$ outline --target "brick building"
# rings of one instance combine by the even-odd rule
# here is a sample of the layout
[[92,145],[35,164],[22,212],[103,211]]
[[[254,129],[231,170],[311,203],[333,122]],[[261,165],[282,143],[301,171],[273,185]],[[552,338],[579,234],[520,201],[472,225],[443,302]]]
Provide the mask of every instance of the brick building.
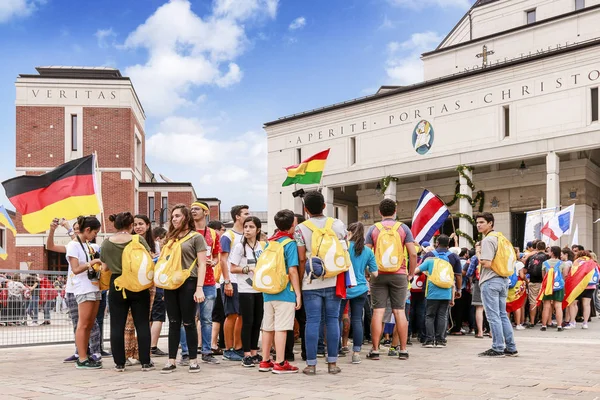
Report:
[[[145,162],[145,113],[130,79],[122,76],[118,69],[109,68],[56,67],[37,67],[38,75],[20,74],[16,83],[16,175],[44,173],[63,163],[96,152],[98,161],[97,181],[102,199],[104,214],[99,216],[103,225],[98,242],[114,230],[108,219],[108,215],[127,210],[137,213],[147,214],[156,225],[167,222],[168,210],[178,203],[190,204],[197,196],[191,183],[167,182],[158,182]],[[8,259],[0,262],[0,268],[66,270],[64,255],[45,250],[46,234],[28,234],[23,228],[19,214],[13,218],[18,232],[13,249],[7,242]],[[58,228],[55,243],[66,244],[69,240],[64,229]],[[10,241],[12,234],[4,232],[4,236]]]

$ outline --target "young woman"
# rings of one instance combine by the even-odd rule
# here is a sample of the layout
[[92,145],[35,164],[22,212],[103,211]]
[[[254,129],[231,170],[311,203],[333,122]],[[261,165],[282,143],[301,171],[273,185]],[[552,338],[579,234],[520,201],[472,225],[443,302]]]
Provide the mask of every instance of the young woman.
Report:
[[[573,252],[570,248],[566,247],[561,250],[562,270],[563,277],[569,276],[570,270],[572,266],[575,257]],[[570,307],[567,307],[564,311],[564,320],[562,325],[566,329],[571,329],[570,324],[571,319],[570,316]],[[572,319],[575,320],[575,317]]]
[[342,320],[346,303],[350,302],[350,315],[353,338],[353,349],[352,364],[358,364],[361,362],[360,353],[363,340],[363,311],[369,288],[368,287],[365,275],[365,271],[368,267],[369,272],[372,277],[377,277],[378,273],[378,269],[375,257],[373,251],[369,248],[365,246],[365,236],[364,227],[361,222],[355,222],[348,226],[349,253],[354,272],[357,280],[357,285],[351,288],[347,289],[347,299],[343,299],[340,308],[340,320]]
[[102,295],[97,286],[88,277],[88,270],[93,269],[95,265],[101,265],[98,253],[98,245],[89,243],[95,239],[101,225],[96,217],[86,217],[80,216],[77,220],[79,231],[74,241],[69,242],[66,248],[66,257],[69,265],[66,292],[72,294],[77,305],[77,312],[78,318],[75,336],[75,341],[79,356],[76,362],[76,369],[98,369],[102,367],[102,363],[87,357],[88,347],[91,332],[96,322],[96,318]]
[[[588,284],[586,288],[569,307],[569,314],[571,321],[569,325],[566,329],[571,329],[576,328],[576,323],[575,319],[578,313],[578,301],[581,299],[583,311],[583,320],[582,329],[588,329],[588,321],[590,317],[591,309],[591,303],[596,287],[598,284],[598,277],[599,273],[597,263],[595,267],[595,272],[592,279]],[[590,252],[586,250],[578,251],[578,256],[571,268],[570,275],[573,276],[580,265],[588,261],[593,261]]]
[[[564,297],[564,280],[562,272],[561,249],[557,246],[550,247],[550,259],[543,263],[543,269],[544,283],[552,288],[552,294],[543,293],[542,298],[543,303],[542,322],[541,330],[546,332],[547,326],[552,325],[552,318],[553,310],[555,315],[559,332],[563,330],[562,321],[563,323],[563,315],[562,304]],[[550,273],[552,273],[553,280],[548,282],[546,276]],[[542,290],[546,290],[543,284]]]
[[263,316],[263,295],[252,288],[252,281],[257,260],[263,250],[260,240],[261,228],[261,222],[259,218],[251,216],[244,221],[242,241],[235,246],[231,254],[231,273],[237,274],[240,309],[242,320],[242,330],[241,334],[244,357],[242,361],[242,367],[253,367],[263,359],[258,355],[258,343]]
[[[138,334],[136,346],[129,346],[135,348],[136,352],[139,347],[139,359],[142,365],[142,371],[149,371],[154,369],[154,365],[150,359],[150,329],[149,325],[150,301],[149,289],[138,292],[125,291],[125,295],[121,290],[115,290],[114,282],[122,273],[122,257],[124,249],[132,240],[131,233],[135,217],[129,212],[109,216],[109,220],[113,223],[117,232],[107,240],[103,241],[101,248],[101,259],[104,269],[108,269],[112,272],[108,300],[110,312],[111,330],[111,347],[115,364],[115,371],[123,373],[126,363],[126,339],[125,330],[128,313],[132,316],[135,327],[132,335],[135,340],[135,330]],[[140,242],[146,249],[151,250],[146,241],[141,235]]]
[[180,329],[182,322],[185,329],[190,358],[189,373],[199,372],[200,368],[197,361],[198,343],[197,327],[195,322],[197,303],[203,302],[205,298],[202,286],[205,278],[206,268],[206,255],[207,247],[203,236],[195,232],[195,225],[189,208],[182,204],[178,204],[173,208],[166,240],[180,240],[189,235],[193,235],[181,245],[182,269],[192,269],[190,276],[180,287],[174,290],[165,290],[165,299],[167,312],[169,316],[169,332],[168,336],[169,352],[169,359],[161,373],[172,373],[176,368],[176,358],[180,340]]

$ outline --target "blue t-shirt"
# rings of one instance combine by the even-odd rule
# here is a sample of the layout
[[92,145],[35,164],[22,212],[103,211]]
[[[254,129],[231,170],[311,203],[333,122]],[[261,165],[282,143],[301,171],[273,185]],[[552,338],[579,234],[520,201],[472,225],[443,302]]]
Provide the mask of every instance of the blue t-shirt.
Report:
[[369,248],[365,246],[360,256],[357,256],[354,249],[354,242],[350,241],[349,253],[354,272],[357,280],[357,285],[351,288],[347,289],[347,299],[355,298],[368,291],[367,281],[365,275],[365,270],[368,266],[370,272],[374,272],[378,270],[375,257],[373,251]]
[[[297,244],[293,239],[291,242],[285,245],[284,249],[284,253],[286,268],[286,272],[289,277],[289,268],[297,268],[299,264]],[[287,302],[296,303],[296,296],[292,289],[291,280],[283,291],[277,294],[269,294],[263,293],[263,298],[264,302],[275,301],[282,301]],[[287,238],[283,237],[276,240],[280,243]],[[264,248],[268,247],[268,245]]]
[[[426,298],[429,300],[452,300],[452,292],[453,288],[440,288],[432,283],[430,279],[427,279],[427,285]],[[435,259],[433,258],[427,258],[419,267],[420,271],[429,275],[432,273]]]

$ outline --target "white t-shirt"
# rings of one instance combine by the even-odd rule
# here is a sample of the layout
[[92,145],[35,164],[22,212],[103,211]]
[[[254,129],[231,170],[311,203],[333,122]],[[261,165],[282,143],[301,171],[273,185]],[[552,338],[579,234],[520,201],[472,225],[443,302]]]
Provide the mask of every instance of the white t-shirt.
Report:
[[[80,295],[99,291],[99,287],[95,285],[88,279],[87,270],[77,275],[72,272],[70,257],[78,259],[80,265],[90,261],[90,255],[86,253],[79,242],[75,240],[68,243],[66,247],[66,257],[69,264],[68,271],[68,275],[66,287],[65,289],[66,293],[71,293],[75,295]],[[99,251],[99,246],[95,244],[88,244],[95,252]],[[85,242],[82,246],[86,247]]]
[[[260,242],[256,242],[254,250],[247,243],[245,246],[245,253],[244,251],[244,247],[241,242],[235,246],[230,255],[230,263],[242,268],[246,266],[255,267],[256,265],[256,261],[263,251]],[[254,274],[252,271],[247,274],[239,273],[238,274],[234,273],[231,275],[236,275],[239,293],[259,293],[251,287]]]
[[[229,230],[222,235],[220,240],[221,248],[221,253],[228,253],[227,266],[231,283],[238,283],[237,278],[237,274],[231,274],[230,267],[232,252],[236,245],[241,242],[243,235],[233,230]],[[223,274],[221,274],[220,282],[218,283],[223,284],[224,278]],[[233,235],[233,241],[231,238]]]

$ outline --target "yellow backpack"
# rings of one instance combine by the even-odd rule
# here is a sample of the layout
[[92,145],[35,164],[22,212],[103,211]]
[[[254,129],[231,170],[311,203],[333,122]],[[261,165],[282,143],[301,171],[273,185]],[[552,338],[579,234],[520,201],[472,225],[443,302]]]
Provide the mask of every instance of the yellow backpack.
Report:
[[501,232],[492,232],[487,235],[489,236],[496,237],[498,241],[498,245],[496,254],[491,264],[491,269],[497,274],[502,277],[510,277],[515,272],[515,264],[517,260],[513,245],[511,243]]
[[323,278],[327,279],[338,275],[349,270],[351,264],[348,252],[345,250],[332,227],[335,220],[332,218],[327,218],[324,228],[317,228],[312,221],[308,220],[302,223],[312,232],[311,250],[312,252],[312,257],[320,258],[325,269],[325,274]]
[[124,299],[126,298],[125,289],[134,292],[139,292],[149,288],[153,285],[154,271],[154,265],[151,255],[139,241],[139,235],[132,235],[132,240],[124,249],[122,255],[122,275],[115,279],[115,290],[122,291]]
[[374,224],[379,230],[378,240],[377,239],[375,256],[379,271],[386,272],[396,272],[402,267],[405,255],[404,252],[404,247],[398,230],[402,224],[401,222],[397,222],[391,227],[387,227],[380,223]]
[[197,259],[195,259],[191,266],[187,269],[182,269],[182,264],[181,247],[183,243],[197,235],[197,232],[192,231],[184,237],[180,239],[170,239],[168,243],[162,248],[161,253],[155,267],[154,276],[154,282],[157,287],[169,290],[174,290],[180,287],[190,275],[191,271],[196,265]]
[[254,271],[253,288],[256,291],[268,294],[277,294],[282,292],[287,287],[289,280],[286,270],[284,248],[289,243],[293,241],[288,238],[281,242],[275,241],[269,241],[268,245],[259,257]]
[[430,274],[428,274],[428,279],[430,283],[440,288],[447,289],[453,287],[454,283],[454,273],[453,268],[448,259],[447,253],[441,254],[434,250],[433,253],[435,257],[433,261],[434,265]]

